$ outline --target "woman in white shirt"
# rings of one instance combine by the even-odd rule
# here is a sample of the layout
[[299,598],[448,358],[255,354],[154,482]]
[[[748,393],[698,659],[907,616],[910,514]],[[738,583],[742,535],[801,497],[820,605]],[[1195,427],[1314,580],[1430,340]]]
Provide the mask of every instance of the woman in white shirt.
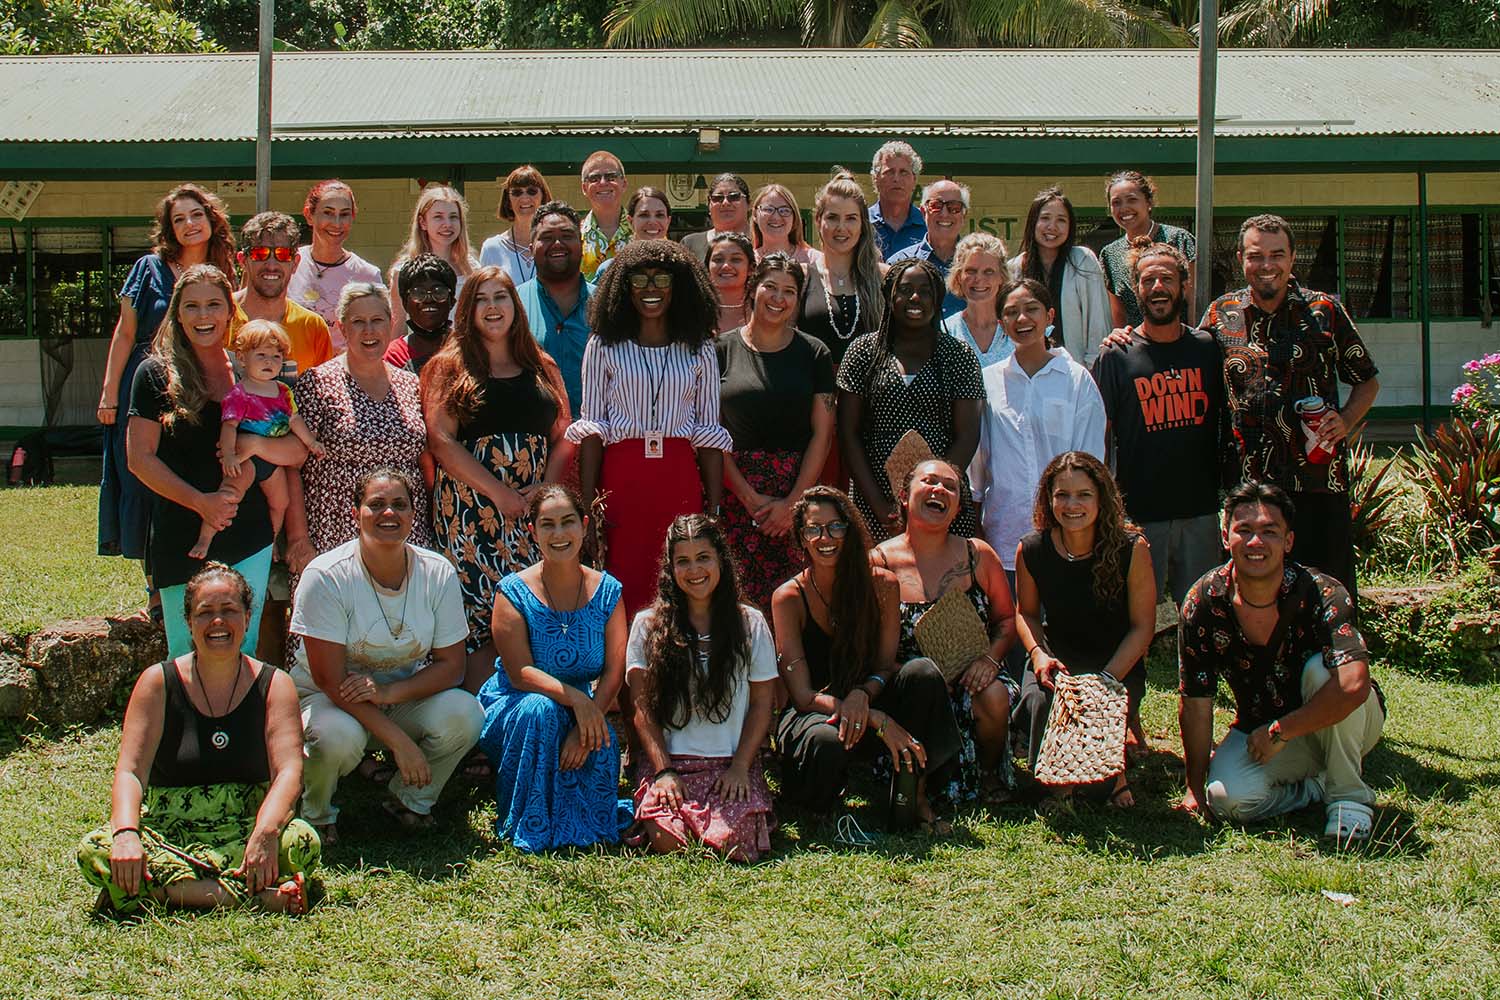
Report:
[[530,164],[515,168],[505,179],[497,212],[498,218],[511,222],[511,228],[487,239],[482,244],[479,262],[482,266],[496,266],[507,272],[516,286],[535,278],[536,268],[531,246],[532,225],[539,207],[553,199],[550,188],[542,174]]
[[1046,333],[1055,320],[1053,301],[1044,283],[1024,278],[1008,289],[1001,302],[1001,321],[1015,348],[1009,358],[984,370],[983,380],[986,399],[979,443],[967,476],[980,504],[983,536],[998,553],[1014,592],[1015,560],[1020,539],[1031,531],[1036,488],[1048,463],[1058,454],[1076,449],[1104,458],[1105,413],[1102,398],[1088,370],[1061,348],[1048,348]]
[[714,293],[702,266],[677,244],[664,240],[639,240],[622,247],[590,301],[592,333],[582,364],[583,395],[580,416],[567,430],[567,439],[578,444],[581,492],[588,505],[602,492],[605,498],[605,569],[621,582],[627,614],[633,614],[653,601],[662,542],[674,516],[691,513],[721,514],[724,451],[733,450],[732,436],[719,424],[719,368],[713,340],[716,309]]
[[702,513],[677,517],[668,529],[656,603],[633,620],[625,664],[640,742],[636,818],[645,841],[658,853],[672,853],[699,841],[730,860],[752,862],[768,851],[775,818],[759,755],[770,726],[777,663],[769,629],[761,612],[740,602],[734,568],[722,529]]
[[485,716],[474,696],[462,689],[468,630],[456,571],[442,554],[408,544],[413,522],[412,484],[404,473],[384,467],[362,477],[354,497],[359,536],[313,559],[299,578],[290,631],[301,638],[291,673],[297,688],[305,731],[302,814],[328,844],[336,842],[338,808],[331,803],[338,781],[358,766],[368,743],[384,744],[396,762],[384,810],[401,826],[413,830],[433,827],[432,808],[455,768],[477,741]]
[[1111,308],[1103,267],[1090,249],[1074,245],[1076,221],[1073,205],[1060,188],[1051,186],[1038,193],[1031,204],[1022,234],[1022,252],[1008,262],[1013,281],[1029,277],[1046,285],[1056,305],[1054,328],[1050,335],[1050,346],[1063,346],[1076,361],[1091,367],[1098,354],[1101,342],[1111,329]]

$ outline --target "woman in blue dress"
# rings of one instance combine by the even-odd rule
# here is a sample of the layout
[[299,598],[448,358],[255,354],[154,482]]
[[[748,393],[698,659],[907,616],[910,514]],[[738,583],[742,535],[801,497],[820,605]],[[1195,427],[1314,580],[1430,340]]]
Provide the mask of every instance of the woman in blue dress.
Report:
[[588,514],[576,494],[566,486],[547,483],[532,493],[529,518],[542,561],[502,579],[491,620],[498,667],[478,693],[487,717],[478,743],[493,765],[498,813],[497,834],[527,852],[618,842],[633,812],[631,801],[618,799],[621,749],[603,714],[623,685],[628,627],[616,578],[582,565],[580,559],[588,526]]
[[151,233],[152,251],[134,263],[120,291],[120,314],[110,342],[96,415],[105,429],[98,529],[98,554],[119,555],[132,559],[144,559],[152,493],[128,470],[125,452],[125,418],[136,368],[150,351],[153,339],[165,315],[177,279],[190,265],[211,263],[234,282],[234,244],[227,212],[218,197],[191,183],[175,187],[159,202]]

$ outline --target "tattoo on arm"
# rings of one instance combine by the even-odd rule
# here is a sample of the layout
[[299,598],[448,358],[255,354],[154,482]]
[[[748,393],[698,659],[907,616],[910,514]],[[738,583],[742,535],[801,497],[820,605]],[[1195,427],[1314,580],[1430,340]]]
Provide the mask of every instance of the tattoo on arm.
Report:
[[816,396],[817,400],[823,404],[824,408],[830,412],[833,412],[835,408],[835,396],[831,393],[818,393]]

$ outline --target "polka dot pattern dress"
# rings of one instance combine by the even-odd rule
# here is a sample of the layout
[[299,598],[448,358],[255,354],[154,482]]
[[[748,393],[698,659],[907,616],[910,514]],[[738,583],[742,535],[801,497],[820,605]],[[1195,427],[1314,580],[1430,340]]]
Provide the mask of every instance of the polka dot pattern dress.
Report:
[[[886,476],[884,463],[906,431],[916,429],[936,455],[946,454],[954,438],[952,403],[959,399],[985,399],[985,393],[979,360],[968,346],[949,336],[938,334],[929,359],[908,385],[899,362],[883,349],[877,332],[856,338],[844,356],[837,377],[838,388],[863,398],[864,412],[860,435],[867,461],[886,498],[894,502],[895,494]],[[970,537],[977,533],[977,514],[965,484],[963,507],[950,530]],[[878,522],[869,503],[851,484],[851,491],[877,542],[887,536],[884,526]]]

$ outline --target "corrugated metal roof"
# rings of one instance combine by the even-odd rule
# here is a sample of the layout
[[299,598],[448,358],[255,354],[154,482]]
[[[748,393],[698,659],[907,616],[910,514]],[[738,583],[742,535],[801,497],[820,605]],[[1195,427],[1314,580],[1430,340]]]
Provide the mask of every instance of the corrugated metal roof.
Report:
[[[1192,134],[1196,107],[1196,53],[1191,50],[795,50],[282,53],[276,56],[273,106],[277,138],[405,134],[476,135],[542,131],[667,131],[712,125],[729,131],[834,130],[863,134],[896,130],[976,134]],[[1500,135],[1500,51],[1342,51],[1226,50],[1219,55],[1218,130],[1223,135]],[[255,137],[255,55],[0,57],[0,142],[243,140]]]

